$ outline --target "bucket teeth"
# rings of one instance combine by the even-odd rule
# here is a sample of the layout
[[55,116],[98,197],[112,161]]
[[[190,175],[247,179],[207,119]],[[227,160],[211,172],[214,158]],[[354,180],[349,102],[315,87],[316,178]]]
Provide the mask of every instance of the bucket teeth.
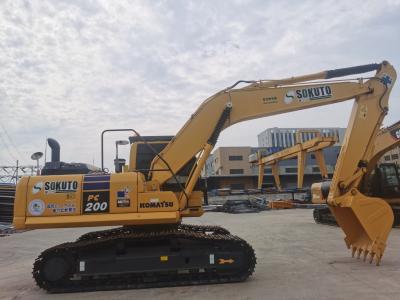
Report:
[[375,254],[374,252],[371,252],[370,256],[370,260],[369,263],[371,264],[373,261]]
[[354,258],[357,248],[356,247],[352,247],[352,257]]
[[360,247],[353,246],[351,247],[352,251],[352,255],[353,259],[356,253],[357,255],[357,259],[360,259],[362,255],[364,263],[367,259],[368,258],[370,264],[375,260],[376,265],[379,267],[382,256],[382,254],[379,254],[379,255],[366,246]]
[[359,248],[357,254],[357,259],[360,259],[361,254],[363,250],[361,249],[363,248]]
[[386,247],[386,245],[384,241],[378,237],[373,240],[369,240],[365,237],[354,241],[351,244],[351,239],[346,238],[346,242],[348,246],[351,250],[352,258],[356,255],[357,259],[363,258],[364,262],[368,260],[370,263],[375,262],[378,267],[383,256],[383,253]]
[[379,266],[380,264],[380,260],[381,262],[382,255],[381,255],[377,257],[376,260],[376,265]]
[[392,209],[388,203],[382,199],[375,197],[368,197],[354,189],[338,197],[334,197],[328,201],[329,207],[335,218],[338,224],[342,229],[345,234],[345,241],[346,245],[350,250],[353,257],[361,258],[365,261],[369,260],[374,261],[379,265],[386,247],[386,243],[389,234],[392,228],[394,218]]
[[370,252],[367,250],[365,250],[364,253],[363,261],[365,262],[368,254]]

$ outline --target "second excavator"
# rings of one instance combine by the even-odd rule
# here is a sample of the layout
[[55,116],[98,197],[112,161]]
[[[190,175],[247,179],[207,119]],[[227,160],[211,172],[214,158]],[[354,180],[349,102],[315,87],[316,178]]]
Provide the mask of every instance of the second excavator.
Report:
[[[388,110],[388,97],[396,79],[396,72],[388,62],[326,71],[309,75],[269,81],[240,81],[205,100],[174,137],[142,137],[137,133],[131,147],[130,169],[126,172],[117,174],[61,175],[26,177],[20,180],[17,187],[14,214],[14,225],[17,229],[123,225],[122,227],[89,233],[80,237],[77,241],[64,243],[45,250],[34,262],[33,275],[38,286],[50,292],[65,292],[234,282],[246,280],[254,271],[256,260],[254,250],[247,242],[220,227],[186,225],[181,222],[184,217],[200,217],[203,213],[201,192],[196,189],[200,173],[222,130],[236,123],[247,120],[351,100],[355,100],[327,202],[344,232],[346,245],[355,253],[368,255],[378,263],[383,255],[393,219],[393,215],[389,205],[380,198],[363,195],[358,188],[371,155],[376,135]],[[365,79],[331,80],[338,77],[376,71],[374,76]]]
[[[383,154],[400,145],[400,121],[390,126],[381,129],[378,133],[373,150],[373,155],[369,162],[362,180],[360,187],[361,192],[372,197],[379,197],[384,199],[389,204],[393,211],[394,217],[393,227],[400,226],[400,176],[397,165],[393,163],[377,163]],[[322,182],[315,183],[311,186],[312,194],[312,202],[315,204],[325,204],[329,193],[331,182],[329,179]],[[316,223],[332,225],[338,225],[328,206],[313,209],[313,216]]]

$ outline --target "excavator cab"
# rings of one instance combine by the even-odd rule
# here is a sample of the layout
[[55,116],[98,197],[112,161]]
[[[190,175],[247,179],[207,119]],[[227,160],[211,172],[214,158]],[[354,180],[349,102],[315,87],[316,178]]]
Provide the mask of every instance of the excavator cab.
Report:
[[366,186],[370,186],[370,192],[371,196],[375,197],[392,198],[400,198],[400,179],[398,169],[396,164],[390,163],[383,163],[374,169],[368,177]]
[[[147,180],[152,172],[151,165],[153,160],[168,144],[175,136],[130,136],[129,140],[131,144],[129,165],[128,170],[130,172],[139,172],[143,174]],[[196,157],[193,157],[184,167],[175,174],[174,178],[172,178],[163,185],[161,189],[171,191],[180,192],[181,186],[185,185],[189,175],[196,161]],[[200,181],[199,181],[195,189],[200,190],[202,189]],[[165,169],[164,172],[171,172],[171,170]]]
[[382,177],[381,185],[383,189],[382,193],[383,197],[400,197],[400,180],[397,165],[393,164],[381,164],[380,169],[381,172],[383,176]]

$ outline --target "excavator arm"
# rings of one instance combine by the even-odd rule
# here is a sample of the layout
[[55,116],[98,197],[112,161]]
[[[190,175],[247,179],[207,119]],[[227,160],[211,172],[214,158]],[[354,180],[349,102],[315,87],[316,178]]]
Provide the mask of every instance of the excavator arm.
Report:
[[[177,173],[191,158],[205,149],[207,144],[214,146],[219,134],[223,129],[243,121],[305,109],[349,100],[359,96],[372,94],[374,86],[381,85],[380,81],[372,80],[365,82],[329,82],[304,84],[303,78],[310,80],[316,80],[326,77],[318,74],[312,77],[307,76],[272,82],[256,82],[246,87],[239,89],[228,88],[216,94],[205,101],[191,117],[183,127],[160,154],[163,160],[156,156],[152,163],[152,170],[164,170],[168,168],[163,161],[168,162],[171,172],[160,171],[153,171],[151,179],[157,182],[161,185],[171,178],[173,173]],[[293,82],[298,84],[288,84]]]
[[[364,146],[370,145],[371,135],[379,127],[387,109],[387,101],[390,89],[396,77],[395,69],[388,63],[384,63],[327,71],[309,75],[280,80],[266,81],[255,81],[246,87],[235,89],[238,84],[246,81],[239,81],[231,87],[221,91],[204,101],[173,139],[153,161],[151,169],[156,170],[151,173],[151,180],[156,182],[161,186],[184,166],[193,156],[201,154],[205,150],[214,146],[219,134],[223,129],[242,121],[336,103],[352,99],[356,99],[351,118],[350,124],[355,126],[347,131],[349,136],[346,140],[352,143],[363,140]],[[377,75],[365,82],[361,80],[357,82],[341,81],[343,82],[322,81],[310,83],[305,82],[312,80],[329,79],[341,76],[361,73],[378,69]],[[351,166],[342,171],[340,176],[348,178],[357,167],[358,162],[352,161]],[[356,160],[365,160],[365,154],[357,153],[355,157],[352,152],[346,155],[346,162],[356,157]],[[365,122],[373,126],[368,126],[368,130],[362,130]],[[361,108],[362,112],[356,112]],[[360,129],[364,132],[360,135]],[[359,101],[364,103],[359,105]],[[366,116],[361,118],[357,116]]]
[[[371,260],[375,257],[378,265],[385,248],[385,244],[393,222],[393,214],[388,204],[379,199],[366,197],[359,192],[358,187],[373,151],[376,135],[388,110],[388,98],[392,87],[396,79],[396,71],[388,62],[328,71],[310,75],[279,80],[250,82],[248,86],[241,88],[235,88],[241,81],[207,99],[191,117],[175,137],[152,163],[152,168],[156,170],[169,168],[170,172],[154,171],[151,175],[151,180],[161,186],[191,158],[197,154],[198,158],[179,201],[181,209],[186,207],[188,200],[207,158],[216,142],[220,132],[227,127],[242,121],[341,102],[351,99],[355,99],[341,152],[338,159],[329,195],[328,204],[346,235],[345,242],[352,252],[366,255],[370,252]],[[306,81],[328,79],[375,70],[377,74],[364,82],[360,79],[356,82],[343,81],[339,82],[325,81],[306,83]]]

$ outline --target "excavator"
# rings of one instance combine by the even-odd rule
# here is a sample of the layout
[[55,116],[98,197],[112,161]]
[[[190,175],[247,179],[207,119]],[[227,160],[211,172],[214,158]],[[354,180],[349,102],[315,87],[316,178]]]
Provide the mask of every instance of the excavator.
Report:
[[[317,161],[322,179],[328,179],[328,173],[323,153],[323,149],[331,146],[337,143],[338,138],[331,136],[322,136],[321,132],[317,130],[300,130],[296,132],[296,144],[293,146],[271,154],[264,156],[260,152],[249,155],[249,162],[253,164],[257,164],[259,168],[258,181],[258,188],[262,189],[265,165],[270,165],[274,179],[276,188],[280,191],[282,190],[279,174],[279,167],[278,165],[279,161],[285,160],[297,157],[297,189],[302,189],[303,185],[304,173],[306,165],[306,157],[307,153],[314,153],[315,157]],[[304,133],[313,134],[315,137],[309,140],[303,140],[302,136]]]
[[[383,154],[400,145],[400,121],[390,126],[381,129],[378,133],[376,138],[372,157],[369,161],[366,172],[364,175],[360,188],[363,193],[370,196],[383,198],[391,206],[394,216],[393,228],[400,225],[400,176],[397,165],[393,163],[384,163],[378,164],[378,160],[382,157]],[[311,186],[313,204],[326,204],[331,182],[329,179],[321,182],[315,183]],[[335,218],[330,211],[329,207],[321,207],[313,209],[313,215],[315,222],[320,224],[337,225]]]
[[[203,213],[201,192],[196,188],[200,173],[222,130],[242,121],[327,105],[354,99],[352,111],[327,202],[344,233],[346,246],[359,256],[363,254],[380,263],[393,220],[393,214],[389,205],[380,198],[363,195],[359,190],[361,179],[370,158],[376,135],[388,110],[388,98],[396,79],[396,71],[388,61],[378,63],[326,71],[278,80],[239,81],[205,100],[173,138],[143,137],[137,132],[131,147],[130,159],[135,161],[127,172],[109,174],[59,175],[24,177],[18,182],[13,223],[16,229],[29,228],[34,229],[97,226],[120,226],[112,229],[90,232],[73,241],[60,244],[43,251],[33,264],[33,276],[38,286],[51,293],[221,283],[244,281],[254,273],[256,258],[253,248],[243,239],[218,226],[189,225],[181,222],[185,217],[200,217]],[[138,156],[144,146],[152,153],[153,158],[148,168]],[[376,71],[372,77],[341,80],[340,77]],[[180,175],[183,170],[188,170],[188,174]]]

